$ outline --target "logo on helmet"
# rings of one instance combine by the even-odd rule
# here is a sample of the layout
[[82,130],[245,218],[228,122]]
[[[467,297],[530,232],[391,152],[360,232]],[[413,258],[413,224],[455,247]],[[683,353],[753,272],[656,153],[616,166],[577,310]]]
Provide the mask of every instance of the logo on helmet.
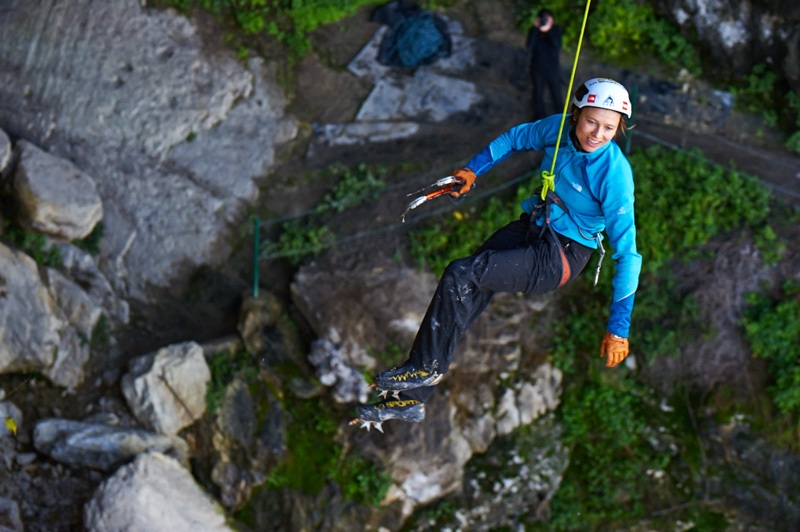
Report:
[[590,94],[587,99],[587,103],[595,103],[596,99],[596,94]]
[[603,105],[603,106],[608,107],[614,107],[614,101],[612,97],[610,96],[609,96],[604,100]]

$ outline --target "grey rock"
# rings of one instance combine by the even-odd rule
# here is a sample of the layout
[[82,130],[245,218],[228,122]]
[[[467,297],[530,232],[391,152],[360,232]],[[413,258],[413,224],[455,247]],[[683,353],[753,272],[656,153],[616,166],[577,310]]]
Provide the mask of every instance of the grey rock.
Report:
[[[285,456],[287,450],[285,416],[282,406],[262,381],[247,381],[237,378],[226,387],[224,401],[213,426],[214,463],[211,473],[212,481],[220,488],[220,499],[225,508],[237,510],[250,501],[253,488],[265,482],[277,461]],[[255,390],[256,397],[251,393],[251,389]]]
[[459,112],[465,112],[484,99],[474,84],[454,76],[475,64],[475,54],[472,47],[472,39],[464,36],[460,22],[446,19],[452,36],[452,52],[449,57],[438,58],[433,64],[415,69],[411,75],[383,65],[377,61],[380,44],[388,30],[386,26],[381,26],[370,40],[348,64],[348,70],[358,77],[373,84],[373,88],[361,106],[353,122],[317,125],[307,153],[309,158],[313,158],[324,148],[372,143],[380,143],[412,137],[420,132],[420,125],[427,122],[440,122]]
[[23,227],[65,240],[79,240],[88,236],[103,216],[102,202],[93,179],[65,159],[51,155],[29,142],[22,140],[15,145],[19,152],[18,162],[14,169],[11,185],[11,197],[15,204],[18,214],[18,221]]
[[24,532],[24,526],[21,518],[18,504],[12,499],[1,497],[0,500],[0,532]]
[[59,250],[62,260],[60,271],[82,287],[94,303],[102,309],[103,314],[110,318],[113,323],[123,325],[128,323],[130,318],[130,307],[127,301],[117,296],[114,291],[111,283],[106,276],[100,269],[97,263],[97,259],[87,252],[73,245],[64,243],[54,244]]
[[435,280],[430,273],[421,273],[385,257],[373,256],[345,264],[323,260],[303,266],[296,275],[291,287],[293,300],[318,336],[332,342],[340,351],[344,364],[353,367],[376,368],[376,361],[367,353],[367,349],[382,351],[390,341],[400,344],[409,343],[421,321],[435,286]]
[[23,253],[15,251],[0,243],[0,297],[3,303],[0,307],[0,330],[4,331],[0,344],[0,372],[44,371],[51,367],[61,342],[61,332],[68,327],[65,318],[56,313],[53,299],[40,277],[37,265],[31,258]]
[[335,400],[340,403],[348,403],[355,402],[366,403],[369,395],[369,386],[359,370],[347,365],[344,361],[339,349],[329,340],[321,339],[313,341],[308,358],[309,362],[315,367],[316,374],[322,384],[332,389],[332,394]]
[[59,345],[53,363],[45,373],[51,381],[61,386],[74,389],[83,382],[84,377],[83,368],[90,358],[90,341],[95,326],[102,315],[102,311],[79,285],[56,270],[48,268],[46,270],[48,289],[52,297],[52,301],[57,302],[60,313],[70,326],[61,332]]
[[40,268],[29,256],[0,244],[0,298],[4,302],[0,307],[0,328],[3,332],[0,342],[0,372],[35,371],[45,374],[55,385],[74,388],[81,384],[84,378],[84,366],[90,357],[89,339],[101,313],[100,309],[83,290],[80,286],[57,271],[50,268]]
[[0,175],[4,172],[8,166],[11,160],[12,154],[12,144],[10,139],[6,133],[0,128]]
[[205,400],[208,382],[212,379],[201,345],[194,342],[186,342],[172,345],[134,359],[130,362],[130,371],[121,379],[121,388],[129,407],[137,419],[146,426],[162,434],[175,435],[182,429],[192,424],[204,414],[206,406]]
[[172,454],[184,461],[188,455],[185,442],[176,438],[172,438],[141,429],[115,427],[97,424],[92,424],[66,419],[45,419],[37,422],[34,429],[33,442],[36,450],[56,460],[74,466],[91,468],[104,471],[112,471],[121,464],[129,461],[141,453],[152,450]]
[[84,508],[84,526],[88,532],[107,532],[121,530],[133,532],[148,532],[158,530],[168,530],[172,532],[219,532],[232,530],[225,522],[225,514],[221,507],[197,485],[190,473],[174,460],[160,453],[155,452],[140,455],[133,463],[123,466],[111,477],[101,484]]

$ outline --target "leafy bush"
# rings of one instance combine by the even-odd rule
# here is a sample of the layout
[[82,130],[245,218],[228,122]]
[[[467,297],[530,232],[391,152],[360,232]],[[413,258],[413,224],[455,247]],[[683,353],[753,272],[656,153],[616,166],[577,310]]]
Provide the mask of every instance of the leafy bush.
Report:
[[563,483],[552,502],[552,520],[548,525],[551,530],[575,530],[575,516],[580,516],[581,530],[592,530],[600,523],[615,519],[639,517],[644,514],[644,504],[650,480],[644,471],[665,469],[671,460],[669,453],[659,452],[650,445],[645,437],[651,413],[643,401],[644,390],[630,376],[615,383],[591,381],[567,390],[560,411],[565,430],[563,441],[570,446],[570,465]]
[[206,408],[209,413],[215,413],[222,404],[228,384],[232,381],[237,372],[241,372],[249,379],[254,379],[259,373],[255,362],[250,354],[242,350],[234,352],[215,352],[208,360],[209,369],[211,374],[211,379],[206,394]]
[[336,236],[325,223],[332,212],[340,213],[349,208],[376,197],[385,187],[385,183],[380,177],[387,171],[381,165],[373,169],[362,163],[354,169],[339,165],[332,166],[328,171],[340,177],[338,183],[306,217],[290,220],[281,224],[282,231],[277,240],[268,240],[261,244],[261,258],[286,257],[294,265],[299,265],[306,256],[318,254],[335,242]]
[[728,171],[705,160],[700,152],[687,153],[655,145],[644,150],[634,152],[629,158],[635,172],[636,190],[637,242],[643,258],[643,272],[654,272],[672,258],[692,258],[696,256],[696,248],[706,243],[716,234],[745,226],[755,227],[765,223],[769,210],[769,192],[765,187],[737,172]]
[[[657,15],[650,4],[633,0],[609,0],[597,3],[591,11],[587,22],[584,42],[588,41],[602,60],[625,65],[638,65],[644,57],[653,54],[667,66],[686,69],[697,76],[701,71],[699,56],[691,44],[667,21]],[[537,13],[543,7],[547,7],[553,11],[556,21],[564,30],[564,46],[577,46],[585,10],[585,3],[566,0],[554,0],[545,4],[536,3],[521,15],[522,27],[526,29],[532,27]]]
[[267,481],[269,488],[289,487],[310,494],[318,494],[329,478],[341,486],[344,497],[360,503],[378,505],[385,496],[392,482],[388,473],[356,455],[345,453],[341,445],[335,443],[338,417],[330,402],[322,398],[303,400],[283,401],[287,416],[287,440],[288,458],[279,464]]
[[165,3],[184,10],[196,7],[204,9],[214,14],[233,20],[245,35],[252,35],[266,32],[288,46],[296,55],[302,55],[311,47],[307,35],[321,25],[332,23],[353,14],[361,7],[380,3],[380,0],[164,0]]
[[746,310],[743,320],[745,337],[750,344],[754,356],[768,360],[767,369],[773,380],[769,390],[775,403],[781,411],[787,414],[800,414],[800,286],[795,282],[789,281],[784,286],[782,299],[774,301],[763,295],[753,294],[748,297],[749,306]]
[[37,263],[47,267],[58,268],[62,266],[63,262],[60,250],[56,247],[50,245],[43,234],[27,230],[15,224],[3,220],[2,239],[12,246],[18,248],[35,260]]

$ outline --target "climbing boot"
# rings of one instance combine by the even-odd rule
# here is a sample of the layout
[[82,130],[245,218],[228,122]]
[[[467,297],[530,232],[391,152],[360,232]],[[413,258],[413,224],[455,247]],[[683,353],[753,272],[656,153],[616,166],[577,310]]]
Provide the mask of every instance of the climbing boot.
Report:
[[375,381],[375,386],[381,391],[384,396],[387,391],[396,392],[403,391],[426,386],[432,386],[438,384],[444,375],[434,371],[427,371],[422,369],[418,369],[409,361],[403,365],[381,373],[376,376]]
[[423,420],[425,416],[425,404],[415,399],[389,399],[374,404],[366,405],[359,407],[359,413],[358,417],[350,422],[351,425],[361,423],[361,428],[365,428],[369,431],[372,426],[383,433],[382,424],[383,422],[390,419],[397,419],[409,422],[419,422]]

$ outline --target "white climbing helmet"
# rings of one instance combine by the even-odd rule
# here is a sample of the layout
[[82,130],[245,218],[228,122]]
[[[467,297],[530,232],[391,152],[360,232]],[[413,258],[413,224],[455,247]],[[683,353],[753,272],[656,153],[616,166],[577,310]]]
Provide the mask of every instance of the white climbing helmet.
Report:
[[572,103],[579,108],[586,106],[609,109],[625,115],[629,118],[631,117],[631,104],[629,94],[623,85],[611,79],[605,78],[593,78],[583,83],[575,92]]

